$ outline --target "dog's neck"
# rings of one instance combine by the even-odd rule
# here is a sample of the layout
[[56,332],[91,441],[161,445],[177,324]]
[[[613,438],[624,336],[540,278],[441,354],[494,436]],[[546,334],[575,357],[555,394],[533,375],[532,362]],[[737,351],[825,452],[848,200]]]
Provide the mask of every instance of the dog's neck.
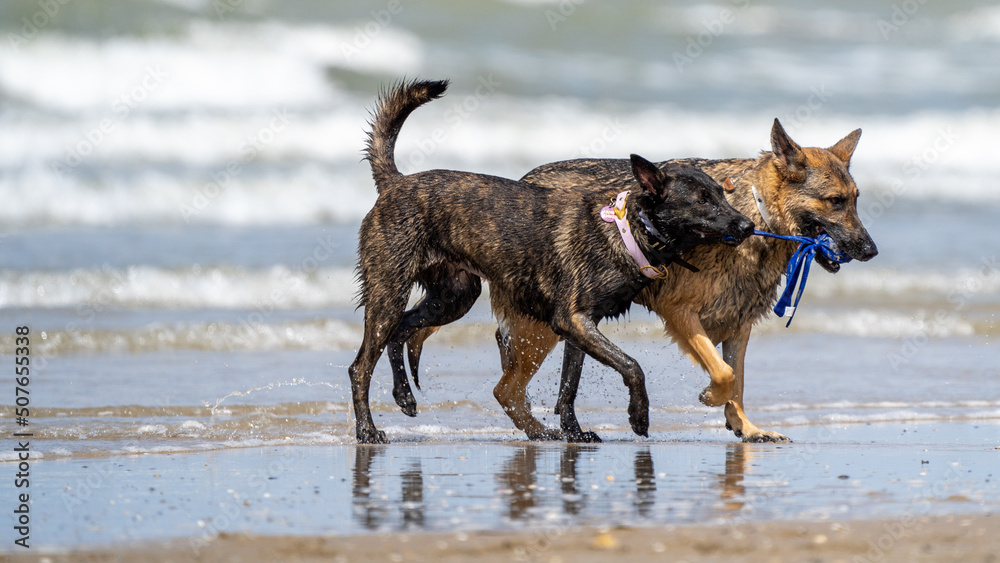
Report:
[[699,270],[695,267],[682,259],[681,254],[685,249],[678,248],[678,244],[676,240],[658,229],[652,222],[648,214],[644,212],[634,200],[634,197],[626,201],[626,208],[630,218],[629,222],[633,235],[640,249],[654,267],[661,269],[675,263],[694,272]]
[[786,236],[797,234],[792,232],[791,224],[783,209],[774,205],[779,199],[778,195],[773,187],[781,184],[780,175],[774,163],[774,157],[772,153],[766,153],[760,157],[749,162],[741,174],[730,179],[735,190],[747,190],[747,197],[743,200],[748,203],[738,210],[752,220],[758,229],[767,231]]
[[[772,153],[766,153],[755,159],[749,159],[741,165],[740,172],[730,177],[727,188],[731,187],[736,193],[736,197],[727,198],[734,207],[753,222],[758,230],[763,230],[782,235],[792,235],[791,223],[788,219],[783,209],[775,205],[780,199],[777,186],[781,184],[780,175],[774,164]],[[741,244],[742,252],[761,253],[775,255],[778,259],[775,263],[781,266],[773,273],[779,278],[784,266],[795,252],[797,246],[791,242],[760,236],[752,236]],[[755,190],[763,201],[759,207],[754,196]],[[766,222],[760,208],[765,210],[767,217]]]

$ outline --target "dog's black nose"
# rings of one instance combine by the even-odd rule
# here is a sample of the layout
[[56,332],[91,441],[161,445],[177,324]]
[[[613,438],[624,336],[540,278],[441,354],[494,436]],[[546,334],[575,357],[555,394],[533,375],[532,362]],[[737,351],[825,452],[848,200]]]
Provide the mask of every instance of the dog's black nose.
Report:
[[860,244],[855,258],[861,261],[867,261],[878,255],[878,250],[874,241],[869,238]]
[[741,241],[744,240],[753,234],[755,227],[754,223],[745,217],[741,217],[738,223],[738,232],[740,233],[739,238]]

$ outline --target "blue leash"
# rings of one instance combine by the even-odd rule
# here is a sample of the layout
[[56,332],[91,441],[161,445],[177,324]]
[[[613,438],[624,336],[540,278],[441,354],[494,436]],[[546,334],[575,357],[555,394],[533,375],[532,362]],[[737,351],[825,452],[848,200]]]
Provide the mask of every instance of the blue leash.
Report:
[[[779,239],[800,242],[799,246],[790,259],[785,272],[786,280],[786,287],[773,310],[777,316],[783,317],[787,308],[790,304],[792,308],[786,327],[790,325],[807,282],[810,265],[817,252],[833,262],[838,263],[845,263],[851,261],[851,257],[839,249],[834,241],[826,233],[822,233],[816,238],[801,236],[786,236],[758,230],[754,230],[754,234]],[[800,271],[802,276],[797,295],[792,304],[792,295],[799,278]]]

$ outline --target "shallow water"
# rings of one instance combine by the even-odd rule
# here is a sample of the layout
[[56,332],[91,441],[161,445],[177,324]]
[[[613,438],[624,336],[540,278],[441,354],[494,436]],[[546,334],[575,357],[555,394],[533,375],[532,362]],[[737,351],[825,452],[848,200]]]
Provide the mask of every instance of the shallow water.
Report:
[[992,444],[997,427],[962,423],[875,424],[809,429],[795,445],[732,444],[723,433],[684,432],[673,442],[646,441],[580,445],[479,441],[397,443],[386,446],[275,447],[188,454],[116,456],[110,459],[68,459],[41,463],[37,487],[45,491],[35,503],[46,528],[61,530],[59,535],[38,540],[49,548],[80,544],[121,544],[143,540],[191,537],[192,550],[218,533],[328,535],[427,531],[534,530],[542,536],[580,525],[733,524],[774,520],[832,520],[888,517],[902,519],[928,514],[994,513],[1000,504]]

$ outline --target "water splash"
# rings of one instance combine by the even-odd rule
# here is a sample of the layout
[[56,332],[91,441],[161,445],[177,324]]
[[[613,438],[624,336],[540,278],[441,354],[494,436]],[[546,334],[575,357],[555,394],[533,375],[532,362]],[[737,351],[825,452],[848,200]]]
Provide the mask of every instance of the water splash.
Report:
[[243,391],[234,391],[216,400],[214,404],[203,401],[204,406],[209,408],[212,417],[216,416],[216,411],[223,402],[232,397],[244,397],[260,391],[267,391],[282,387],[286,387],[304,385],[311,387],[316,386],[326,386],[337,391],[338,388],[330,382],[314,382],[308,381],[304,378],[293,378],[292,380],[275,382],[250,388]]

